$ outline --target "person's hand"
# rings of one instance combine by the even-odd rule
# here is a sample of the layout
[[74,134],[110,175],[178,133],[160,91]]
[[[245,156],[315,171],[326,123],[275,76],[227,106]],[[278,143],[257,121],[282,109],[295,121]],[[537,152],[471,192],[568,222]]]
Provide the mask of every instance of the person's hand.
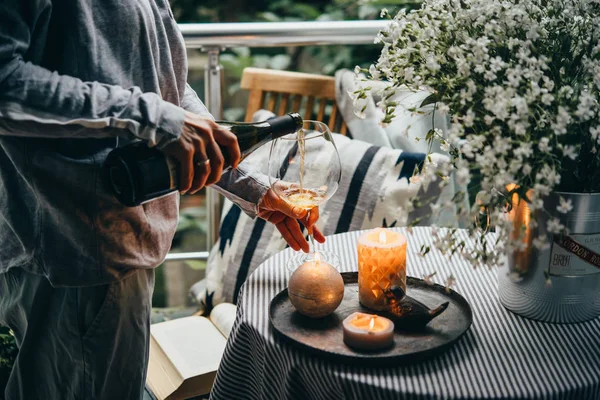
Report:
[[325,237],[315,224],[319,217],[319,211],[317,206],[309,210],[292,206],[279,197],[272,189],[269,189],[259,204],[259,211],[258,216],[267,221],[273,223],[291,248],[297,251],[301,250],[305,252],[309,252],[309,245],[301,231],[299,221],[306,227],[309,234],[312,233],[316,241],[320,243],[325,243]]
[[240,161],[241,155],[236,136],[229,130],[221,127],[210,119],[186,112],[184,128],[179,140],[167,145],[161,150],[167,155],[176,159],[179,163],[179,171],[180,175],[179,188],[181,194],[188,192],[194,194],[205,186],[218,182],[223,171],[225,159],[221,149],[225,151],[229,163],[235,169]]

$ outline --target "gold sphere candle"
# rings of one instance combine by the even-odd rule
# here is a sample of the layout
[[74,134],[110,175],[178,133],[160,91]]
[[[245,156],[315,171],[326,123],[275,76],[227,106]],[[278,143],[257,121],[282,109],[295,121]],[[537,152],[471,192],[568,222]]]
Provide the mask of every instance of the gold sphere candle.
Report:
[[318,318],[326,316],[334,312],[340,304],[344,295],[344,284],[341,275],[333,266],[317,259],[305,263],[296,269],[291,276],[288,286],[288,294],[291,302],[298,312],[306,316],[313,318]]
[[397,232],[382,228],[377,228],[361,235],[358,240],[358,274],[359,300],[362,305],[374,310],[383,310],[387,309],[386,301],[383,292],[395,284],[406,291],[406,262],[407,240],[405,236]]

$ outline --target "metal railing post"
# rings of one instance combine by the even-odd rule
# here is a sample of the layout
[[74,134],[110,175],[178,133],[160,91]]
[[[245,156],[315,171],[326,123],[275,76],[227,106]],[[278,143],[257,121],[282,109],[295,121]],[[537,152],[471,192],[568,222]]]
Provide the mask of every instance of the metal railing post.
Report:
[[[206,47],[202,49],[208,53],[208,64],[205,73],[205,100],[208,109],[216,120],[222,119],[222,67],[219,62],[220,47]],[[222,202],[219,194],[213,189],[207,188],[206,193],[206,200],[208,224],[207,241],[207,249],[210,250],[218,238],[221,210]]]

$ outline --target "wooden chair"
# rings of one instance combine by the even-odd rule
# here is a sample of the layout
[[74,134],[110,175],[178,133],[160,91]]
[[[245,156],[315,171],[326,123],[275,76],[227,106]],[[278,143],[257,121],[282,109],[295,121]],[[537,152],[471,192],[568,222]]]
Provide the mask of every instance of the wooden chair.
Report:
[[280,115],[290,112],[299,112],[304,118],[326,122],[331,131],[346,135],[348,131],[346,124],[339,113],[335,99],[335,79],[328,76],[248,67],[244,69],[241,82],[241,87],[250,91],[245,121],[249,122],[256,111],[260,109],[266,109]]

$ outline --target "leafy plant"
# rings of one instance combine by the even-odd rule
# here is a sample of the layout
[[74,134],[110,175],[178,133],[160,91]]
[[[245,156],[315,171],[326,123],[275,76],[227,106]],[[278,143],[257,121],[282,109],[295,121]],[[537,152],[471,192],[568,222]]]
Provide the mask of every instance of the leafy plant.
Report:
[[[456,203],[461,215],[475,222],[484,208],[488,226],[498,227],[499,234],[493,247],[486,244],[486,232],[474,223],[471,232],[482,246],[466,250],[465,242],[455,230],[446,230],[435,243],[439,250],[449,254],[460,252],[475,264],[499,265],[502,255],[527,247],[526,229],[508,237],[513,230],[512,222],[505,214],[508,199],[520,199],[533,212],[544,213],[550,217],[545,229],[531,241],[537,249],[549,247],[549,234],[568,234],[560,218],[575,207],[570,200],[560,199],[559,205],[546,208],[544,202],[551,194],[560,191],[583,193],[600,191],[600,36],[597,22],[600,17],[600,3],[589,0],[426,0],[421,9],[410,12],[401,11],[392,19],[388,29],[380,33],[377,39],[384,47],[377,62],[366,71],[371,79],[388,81],[389,85],[382,89],[380,106],[385,112],[383,123],[391,122],[399,105],[393,98],[398,87],[431,91],[431,96],[425,101],[450,117],[450,128],[447,137],[438,129],[431,130],[425,139],[431,147],[434,141],[451,154],[452,163],[445,168],[425,162],[423,180],[445,186],[450,173],[454,173],[456,181],[477,193],[475,206],[470,210],[462,207],[458,198],[442,203],[430,204],[433,213]],[[361,103],[371,89],[366,87],[354,93],[357,104]],[[537,221],[532,217],[523,228],[535,228]],[[476,185],[471,184],[473,176],[479,177]]]
[[18,350],[15,339],[11,331],[6,327],[0,326],[0,398],[3,398],[4,387],[5,387],[18,352]]

